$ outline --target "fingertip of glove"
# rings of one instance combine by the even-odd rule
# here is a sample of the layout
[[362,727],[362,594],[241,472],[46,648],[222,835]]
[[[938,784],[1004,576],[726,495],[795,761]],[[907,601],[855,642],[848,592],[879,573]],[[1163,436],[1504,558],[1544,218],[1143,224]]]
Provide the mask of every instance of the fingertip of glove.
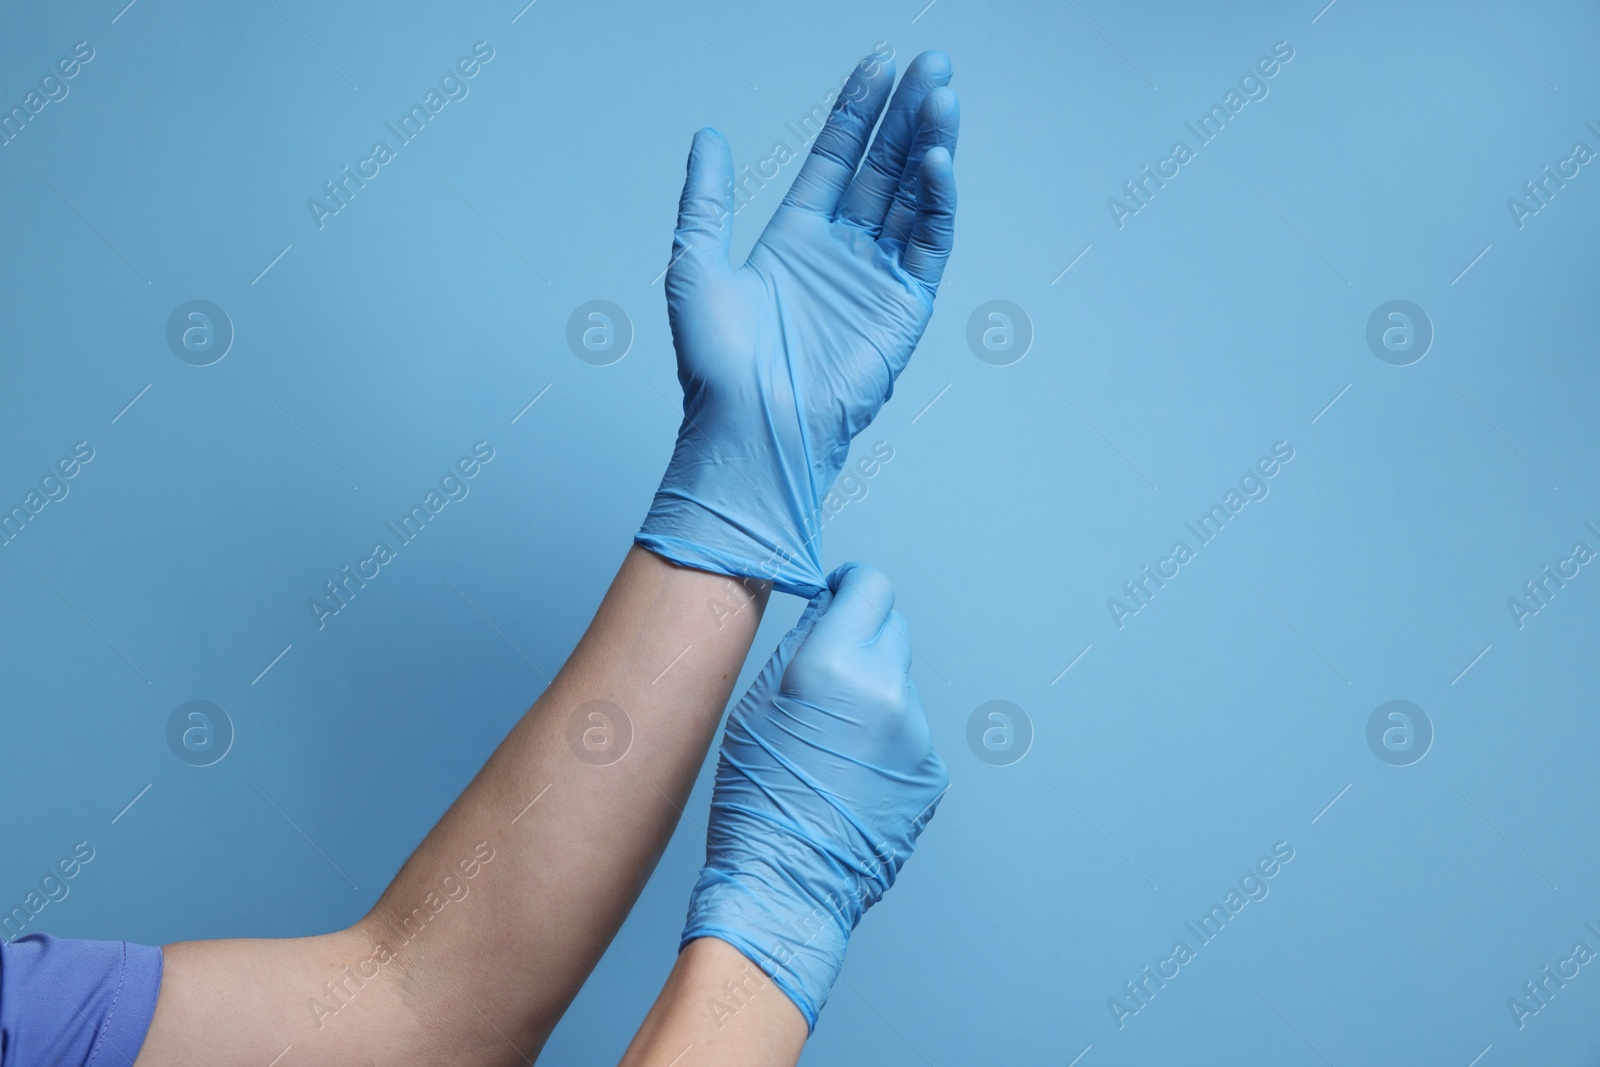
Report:
[[872,565],[853,561],[840,567],[829,576],[829,587],[835,594],[831,611],[838,612],[842,610],[848,614],[854,624],[851,628],[861,631],[863,636],[869,637],[880,632],[894,606],[895,594],[893,583],[883,571]]
[[889,578],[882,570],[871,564],[858,561],[850,561],[840,566],[830,573],[827,580],[828,589],[838,594],[846,585],[857,591],[865,593],[883,590],[890,599],[892,607],[893,586]]
[[948,53],[939,49],[930,49],[917,54],[907,72],[908,76],[916,74],[932,79],[937,78],[948,80],[953,74],[953,63]]
[[871,83],[881,83],[886,81],[892,86],[895,74],[895,63],[892,55],[885,57],[875,50],[862,58],[852,70],[852,75]]

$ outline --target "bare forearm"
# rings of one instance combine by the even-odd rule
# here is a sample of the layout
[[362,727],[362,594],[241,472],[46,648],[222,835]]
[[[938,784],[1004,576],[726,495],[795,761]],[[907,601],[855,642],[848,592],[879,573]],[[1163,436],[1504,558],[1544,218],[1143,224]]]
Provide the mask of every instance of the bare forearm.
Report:
[[195,942],[167,946],[162,993],[138,1067],[264,1064],[288,1050],[282,1066],[360,1062],[479,1065],[522,1063],[535,1054],[619,927],[668,840],[701,764],[766,604],[765,585],[682,568],[635,547],[629,553],[589,628],[563,669],[413,854],[369,915],[347,931],[302,939]]
[[560,673],[402,869],[365,924],[398,956],[404,997],[412,1005],[437,1006],[437,1026],[529,1055],[539,1047],[622,923],[672,833],[765,608],[766,589],[739,580],[681,568],[635,547],[623,566],[584,637]]
[[808,1035],[805,1019],[785,994],[738,950],[715,938],[700,938],[686,946],[656,1002],[622,1060],[620,1067],[663,1067],[680,1062],[703,1067],[793,1067]]

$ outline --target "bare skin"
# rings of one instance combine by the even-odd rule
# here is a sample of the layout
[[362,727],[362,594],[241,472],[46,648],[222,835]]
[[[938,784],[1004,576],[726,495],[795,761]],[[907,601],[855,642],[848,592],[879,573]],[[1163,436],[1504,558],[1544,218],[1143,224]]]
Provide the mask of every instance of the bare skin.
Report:
[[618,1067],[738,1067],[791,1067],[797,1062],[808,1035],[805,1018],[791,1000],[737,949],[715,938],[700,938],[686,945],[654,1005]]
[[[136,1067],[461,1064],[525,1064],[533,1059],[619,928],[665,848],[704,758],[768,600],[766,584],[682,568],[634,546],[585,634],[561,671],[412,855],[369,914],[347,930],[302,939],[241,939],[168,945],[160,999]],[[631,725],[631,745],[612,763],[623,732],[615,709],[586,707],[598,699],[613,703]],[[710,958],[704,981],[720,977],[726,960],[700,949],[679,968]],[[763,999],[794,1015],[804,1041],[805,1022],[782,994],[771,988]]]
[[[763,583],[681,568],[637,547],[631,549],[591,625],[558,676],[408,860],[371,912],[348,930],[302,939],[182,943],[166,947],[163,985],[138,1067],[286,1067],[364,1063],[490,1065],[532,1062],[630,910],[672,833],[751,643],[771,589]],[[755,339],[725,329],[730,321],[762,322],[787,292],[821,282],[867,286],[869,312],[862,318],[851,299],[839,301],[850,322],[818,313],[799,335],[849,342],[835,374],[878,382],[889,356],[880,346],[889,338],[900,366],[921,334],[950,246],[955,194],[950,160],[958,121],[947,56],[925,52],[903,82],[875,141],[872,131],[894,81],[893,64],[876,52],[862,63],[760,245],[762,266],[736,272],[727,261],[733,203],[731,151],[719,135],[703,130],[680,207],[677,253],[665,278],[683,382],[724,406],[768,401],[744,394]],[[730,1062],[793,1063],[806,1034],[803,1016],[770,985],[711,1035],[693,1017],[653,1011],[645,1040],[702,1040]],[[706,938],[682,954],[663,1003],[690,1006],[702,991],[742,975],[742,955]],[[836,423],[863,383],[841,380],[839,396],[807,396],[820,424]],[[867,421],[876,410],[870,389],[852,402]],[[631,732],[626,754],[607,753]]]

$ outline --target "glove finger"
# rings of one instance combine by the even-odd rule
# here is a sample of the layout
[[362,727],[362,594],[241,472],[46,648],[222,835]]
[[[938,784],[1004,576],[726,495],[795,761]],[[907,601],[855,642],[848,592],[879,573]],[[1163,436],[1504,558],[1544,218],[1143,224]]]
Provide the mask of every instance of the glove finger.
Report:
[[901,612],[893,610],[889,615],[886,625],[878,643],[884,650],[904,678],[909,685],[909,673],[913,658],[913,646],[909,636],[909,624]]
[[918,211],[919,201],[919,170],[929,150],[935,147],[944,147],[953,155],[958,141],[960,114],[959,103],[954,92],[946,86],[930,90],[919,109],[917,134],[907,158],[893,202],[883,224],[881,237],[903,241],[907,239]]
[[686,180],[681,197],[673,250],[672,271],[677,272],[727,265],[734,204],[732,179],[733,166],[730,148],[721,133],[707,126],[695,134],[688,159]]
[[950,59],[943,51],[924,51],[914,59],[893,95],[864,163],[845,193],[839,212],[839,218],[859,226],[875,235],[881,226],[897,189],[916,133],[920,108],[928,92],[949,82],[952,73]]
[[829,585],[834,594],[832,601],[818,619],[813,632],[816,639],[824,642],[837,641],[863,646],[876,641],[888,622],[895,596],[892,582],[881,570],[868,564],[850,562],[829,575]]
[[902,254],[902,267],[931,290],[937,289],[952,249],[956,196],[952,159],[944,148],[936,147],[927,151],[919,171],[918,210],[912,223],[909,240]]
[[947,768],[942,759],[937,753],[930,750],[921,769],[930,788],[937,791],[931,801],[925,805],[911,823],[911,835],[913,842],[933,818],[939,804],[949,789],[949,778]]
[[818,618],[825,614],[834,598],[834,591],[825,587],[811,597],[797,622],[786,637],[785,641],[794,638],[797,643],[804,640],[811,632]]
[[812,632],[817,622],[827,610],[834,596],[832,591],[824,589],[810,600],[796,624],[782,639],[736,707],[729,720],[729,730],[734,731],[748,716],[761,714],[779,690],[779,686],[790,661]]
[[795,207],[832,218],[841,196],[854,175],[894,80],[893,63],[872,55],[863,60],[850,75],[827,122],[815,139],[806,160],[783,201],[783,207]]

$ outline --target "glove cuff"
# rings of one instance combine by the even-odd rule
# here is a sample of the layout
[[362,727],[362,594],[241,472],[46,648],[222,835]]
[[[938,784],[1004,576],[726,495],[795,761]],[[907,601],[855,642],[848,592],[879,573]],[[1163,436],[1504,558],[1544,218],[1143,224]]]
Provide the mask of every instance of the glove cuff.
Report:
[[826,998],[825,993],[821,1002],[813,1002],[802,986],[796,985],[792,977],[774,962],[775,958],[772,952],[764,951],[740,931],[712,924],[700,924],[686,928],[680,939],[679,953],[691,942],[700,938],[711,937],[723,941],[739,951],[785,994],[801,1013],[808,1027],[808,1036],[813,1032]]
[[812,1030],[842,967],[850,933],[864,910],[860,901],[834,898],[816,902],[777,870],[732,874],[706,866],[691,897],[687,921],[680,942],[680,948],[700,937],[713,936],[734,946],[757,966],[792,1000]]
[[751,457],[736,457],[709,446],[704,437],[692,432],[681,434],[672,459],[634,542],[673,562],[693,568],[738,577],[770,581],[780,591],[809,598],[825,588],[818,544],[819,512],[811,485],[752,485],[772,480],[755,474],[767,466]]
[[725,576],[771,582],[778,591],[810,599],[825,587],[814,575],[812,565],[793,562],[779,563],[776,556],[763,557],[763,562],[756,562],[756,555],[710,547],[699,542],[714,540],[700,535],[693,539],[658,532],[647,518],[646,525],[634,536],[634,543],[675,564]]

